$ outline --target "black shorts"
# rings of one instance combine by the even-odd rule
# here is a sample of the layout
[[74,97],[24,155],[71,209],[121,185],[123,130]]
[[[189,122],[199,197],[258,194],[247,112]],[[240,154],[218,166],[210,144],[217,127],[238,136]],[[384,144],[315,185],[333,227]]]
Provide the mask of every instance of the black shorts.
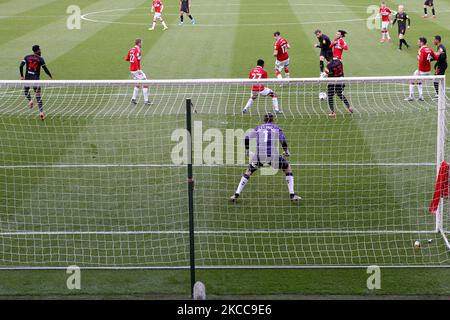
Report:
[[328,84],[327,93],[329,98],[336,94],[339,95],[341,95],[344,90],[345,86],[345,84],[339,83],[341,84],[337,83],[336,84],[330,83],[332,84]]
[[402,34],[405,35],[406,31],[406,27],[402,26],[399,25],[398,30],[398,34]]
[[320,52],[320,56],[326,57],[324,58],[328,61],[331,61],[333,57],[333,55],[332,50],[321,50]]
[[[34,80],[32,81],[40,80],[40,75],[36,75],[26,74],[25,79],[26,80]],[[42,89],[38,86],[33,86],[33,90],[35,91],[39,91]],[[25,87],[23,88],[27,91],[31,88],[29,87]]]
[[183,3],[180,8],[180,12],[189,13],[189,8],[188,4],[185,4]]
[[433,0],[425,0],[424,5],[426,6],[430,6],[431,8],[434,4],[433,5]]
[[447,68],[447,65],[442,65],[444,66],[436,66],[435,69],[435,75],[445,75],[445,72]]
[[[273,167],[277,167],[279,169],[285,170],[289,167],[289,163],[288,162],[284,157],[280,155],[278,161],[278,165],[277,165]],[[252,173],[256,171],[259,168],[263,167],[265,165],[261,162],[259,161],[255,163],[250,163],[248,168]],[[268,163],[269,166],[273,166],[273,163],[271,162]]]

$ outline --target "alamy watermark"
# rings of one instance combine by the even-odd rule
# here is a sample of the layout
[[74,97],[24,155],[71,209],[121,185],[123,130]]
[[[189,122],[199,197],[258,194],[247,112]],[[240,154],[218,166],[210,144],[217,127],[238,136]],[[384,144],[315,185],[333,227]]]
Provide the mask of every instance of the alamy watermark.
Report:
[[72,30],[77,30],[81,29],[81,10],[79,6],[75,5],[70,5],[69,7],[68,5],[66,12],[69,16],[66,21],[66,23],[67,29]]
[[67,278],[66,285],[69,290],[73,290],[75,289],[80,290],[81,288],[81,271],[79,267],[75,265],[71,265],[73,266],[69,266],[66,270],[66,274],[67,274],[71,275]]
[[370,275],[367,280],[366,285],[367,285],[367,289],[372,290],[378,289],[377,290],[381,289],[381,271],[379,266],[372,265],[374,266],[369,266],[367,269],[367,274],[371,274]]

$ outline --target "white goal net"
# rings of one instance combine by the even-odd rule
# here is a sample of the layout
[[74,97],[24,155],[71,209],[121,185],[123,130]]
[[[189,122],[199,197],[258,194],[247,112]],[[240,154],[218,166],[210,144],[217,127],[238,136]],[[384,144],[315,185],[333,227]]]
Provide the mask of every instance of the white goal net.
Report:
[[[127,81],[0,81],[0,268],[56,268],[74,265],[87,268],[184,268],[189,266],[189,227],[186,159],[186,99],[192,99],[195,253],[197,266],[211,268],[364,266],[375,264],[382,266],[435,266],[450,265],[448,237],[450,218],[447,200],[442,199],[435,215],[428,211],[434,193],[439,165],[444,159],[449,162],[445,81],[444,77],[339,78],[339,84],[345,84],[344,94],[354,113],[350,113],[337,95],[333,97],[335,116],[330,117],[329,87],[337,82],[332,79],[292,79],[288,81],[268,80],[262,83],[275,93],[281,113],[276,115],[276,123],[284,132],[290,153],[289,162],[293,173],[295,191],[303,200],[291,202],[284,172],[262,167],[252,175],[236,203],[229,202],[250,162],[244,151],[244,132],[263,123],[263,115],[274,110],[272,96],[258,96],[246,113],[241,113],[251,95],[252,80],[168,80],[139,82],[149,86],[151,105],[145,105],[140,90],[136,106],[130,102],[135,82]],[[43,120],[39,119],[39,106],[34,90],[30,91],[35,105],[30,109],[24,93],[24,86],[41,87]],[[422,83],[423,100],[406,101],[411,82]]]

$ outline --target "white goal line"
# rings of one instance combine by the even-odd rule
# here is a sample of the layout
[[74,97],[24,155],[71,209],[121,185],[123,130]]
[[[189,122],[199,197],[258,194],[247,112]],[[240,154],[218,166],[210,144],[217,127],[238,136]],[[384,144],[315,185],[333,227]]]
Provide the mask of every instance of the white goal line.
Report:
[[[150,168],[167,167],[184,168],[187,164],[113,164],[41,164],[33,165],[4,165],[0,166],[0,169],[8,170],[25,169],[60,169],[83,168]],[[291,166],[329,166],[338,167],[353,166],[357,167],[362,166],[380,167],[425,166],[436,166],[436,163],[429,162],[413,163],[363,163],[365,162],[357,163],[336,163],[319,162],[315,163],[291,163]],[[245,166],[245,164],[193,164],[194,167],[240,167]]]
[[[194,234],[199,235],[233,235],[256,234],[291,234],[295,235],[310,234],[361,234],[365,235],[369,234],[380,235],[411,234],[432,234],[437,232],[435,230],[431,231],[419,230],[414,231],[412,230],[205,230],[203,231],[195,231]],[[189,230],[169,230],[167,231],[39,231],[28,231],[6,232],[1,232],[0,236],[16,236],[39,235],[189,235]]]

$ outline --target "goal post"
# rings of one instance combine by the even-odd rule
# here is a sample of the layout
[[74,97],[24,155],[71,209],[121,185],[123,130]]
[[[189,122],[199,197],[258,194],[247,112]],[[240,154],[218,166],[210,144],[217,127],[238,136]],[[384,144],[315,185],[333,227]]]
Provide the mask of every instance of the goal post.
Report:
[[[145,269],[198,268],[281,268],[352,267],[372,265],[400,267],[450,266],[449,245],[450,204],[442,198],[436,216],[428,212],[440,163],[450,159],[448,149],[448,111],[444,76],[406,77],[297,78],[280,80],[216,79],[124,81],[110,80],[0,81],[0,268],[62,268],[71,264],[84,268]],[[287,158],[292,170],[295,191],[303,199],[297,203],[290,201],[286,174],[277,168],[261,167],[251,176],[236,203],[229,202],[250,162],[244,151],[245,134],[262,123],[265,113],[274,111],[275,99],[281,112],[274,122],[283,130],[291,156]],[[130,103],[134,86],[149,85],[151,105],[145,105],[140,91],[136,105]],[[47,118],[40,120],[33,87],[42,87],[42,108]],[[251,98],[253,85],[263,85],[271,90],[255,96],[246,113],[241,112]],[[411,84],[420,82],[424,100],[418,100],[418,88],[414,87],[415,101],[407,101]],[[187,128],[187,98],[192,100],[191,133]],[[339,84],[354,113],[349,113],[335,86]],[[30,87],[35,106],[30,110],[23,87]],[[250,144],[250,156],[256,152],[253,139]],[[336,116],[329,117],[331,100]],[[420,250],[413,246],[417,239],[422,243]],[[186,183],[186,166],[191,168]]]

